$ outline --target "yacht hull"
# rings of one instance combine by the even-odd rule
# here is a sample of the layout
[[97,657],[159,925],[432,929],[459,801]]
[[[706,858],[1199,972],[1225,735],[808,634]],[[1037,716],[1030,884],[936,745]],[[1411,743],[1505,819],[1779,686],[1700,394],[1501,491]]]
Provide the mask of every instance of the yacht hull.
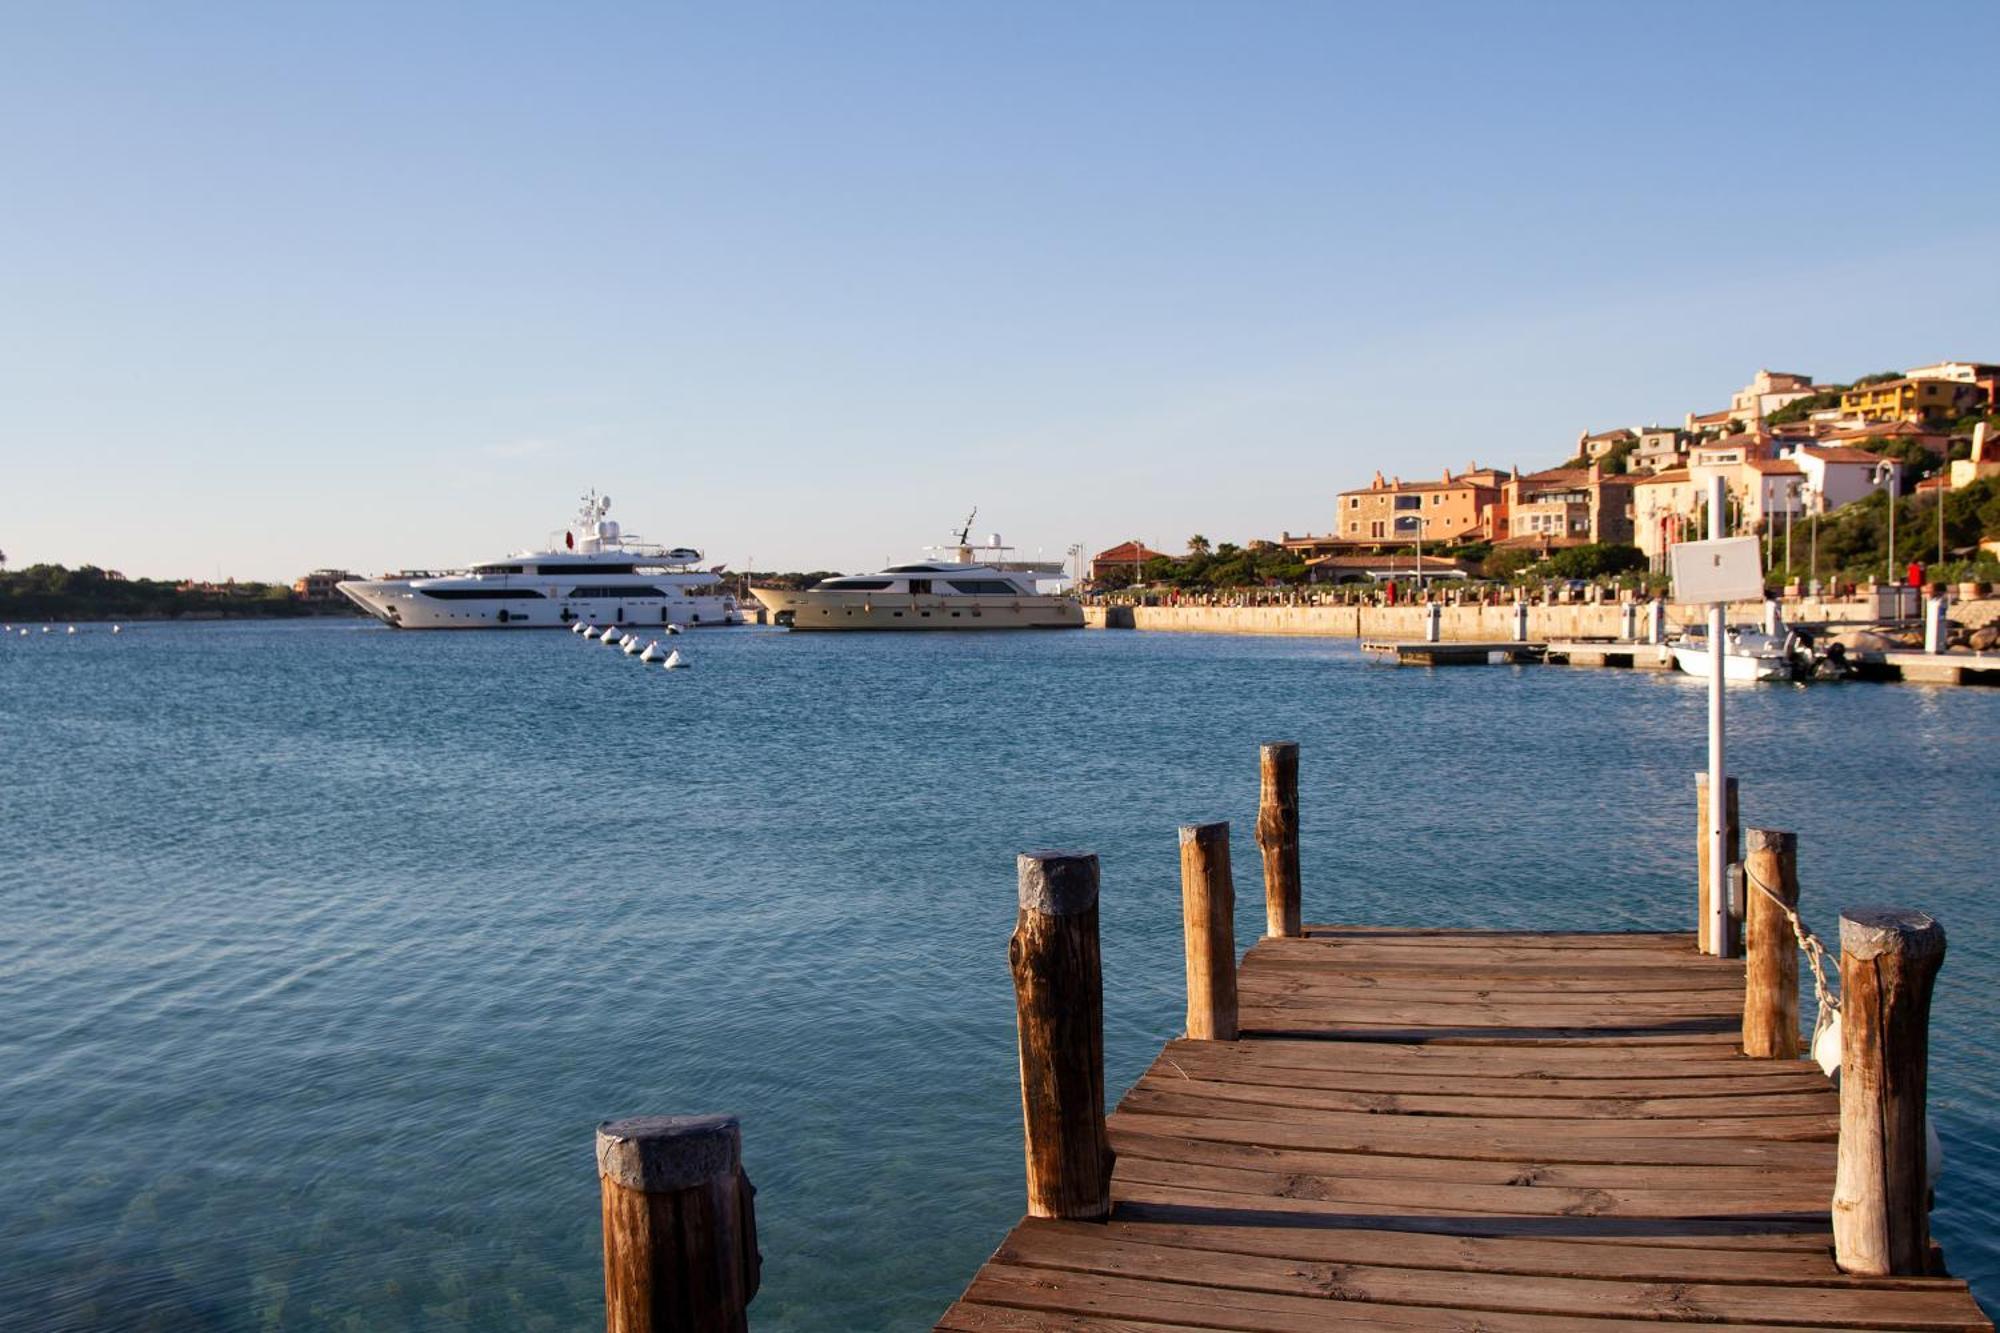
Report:
[[465,600],[437,600],[405,580],[345,581],[336,588],[362,610],[394,628],[424,630],[569,628],[575,622],[599,625],[705,627],[746,623],[733,597],[681,597],[659,598],[564,597],[557,588],[538,596]]
[[1085,624],[1081,605],[1068,597],[1027,594],[1017,596],[842,592],[829,590],[798,591],[756,588],[751,592],[768,610],[774,622],[801,631],[896,631],[1050,629],[1079,629]]

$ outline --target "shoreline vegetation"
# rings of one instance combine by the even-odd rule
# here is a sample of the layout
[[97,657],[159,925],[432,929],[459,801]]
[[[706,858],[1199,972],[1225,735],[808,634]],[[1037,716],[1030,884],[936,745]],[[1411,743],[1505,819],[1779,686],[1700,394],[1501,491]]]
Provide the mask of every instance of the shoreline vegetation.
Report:
[[344,599],[303,599],[288,586],[255,582],[200,583],[128,578],[93,566],[69,569],[59,565],[34,565],[18,571],[0,570],[0,619],[10,622],[223,620],[362,616],[362,612]]

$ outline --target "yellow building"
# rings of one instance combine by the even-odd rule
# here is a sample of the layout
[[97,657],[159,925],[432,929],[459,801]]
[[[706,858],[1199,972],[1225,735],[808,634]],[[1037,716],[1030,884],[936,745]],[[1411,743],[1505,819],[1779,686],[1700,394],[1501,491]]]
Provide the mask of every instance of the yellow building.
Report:
[[1843,392],[1841,402],[1842,415],[1866,422],[1884,422],[1916,420],[1928,417],[1957,417],[1973,410],[1984,403],[1985,391],[1977,385],[1954,380],[1906,377],[1899,379],[1865,385]]

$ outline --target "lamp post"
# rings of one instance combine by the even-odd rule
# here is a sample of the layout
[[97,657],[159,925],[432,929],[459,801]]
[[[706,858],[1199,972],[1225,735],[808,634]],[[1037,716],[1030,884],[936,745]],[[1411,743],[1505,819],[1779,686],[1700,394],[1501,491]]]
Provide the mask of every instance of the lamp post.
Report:
[[1945,502],[1948,491],[1947,483],[1948,469],[1938,474],[1938,485],[1936,491],[1938,552],[1936,566],[1941,569],[1945,561]]
[[1818,510],[1821,494],[1816,487],[1808,484],[1801,487],[1801,497],[1808,509],[1810,541],[1809,550],[1809,589],[1814,596],[1818,596],[1819,584],[1817,572],[1816,543]]
[[1888,521],[1887,581],[1892,586],[1898,582],[1895,572],[1895,529],[1896,501],[1900,486],[1901,462],[1886,459],[1876,465],[1873,474],[1874,483],[1880,485],[1887,481]]
[[1399,515],[1394,520],[1398,530],[1407,522],[1414,524],[1416,533],[1416,579],[1418,594],[1422,595],[1424,588],[1424,572],[1422,566],[1423,555],[1422,551],[1423,529],[1426,517],[1419,513]]

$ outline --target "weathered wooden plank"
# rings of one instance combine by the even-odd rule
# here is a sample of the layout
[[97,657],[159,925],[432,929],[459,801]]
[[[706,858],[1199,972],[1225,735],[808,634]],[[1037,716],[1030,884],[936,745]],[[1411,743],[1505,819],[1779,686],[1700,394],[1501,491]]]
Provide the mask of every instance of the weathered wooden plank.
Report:
[[1604,1215],[1664,1218],[1692,1216],[1767,1216],[1777,1211],[1806,1212],[1824,1205],[1825,1192],[1790,1179],[1744,1190],[1686,1187],[1631,1188],[1571,1187],[1523,1181],[1521,1185],[1369,1178],[1261,1171],[1139,1159],[1120,1164],[1123,1180],[1252,1197],[1270,1197],[1513,1215],[1585,1217]]
[[1824,1249],[1710,1248],[1691,1256],[1686,1246],[1617,1241],[1588,1244],[1531,1236],[1459,1236],[1366,1226],[1363,1218],[1338,1226],[1284,1226],[1250,1223],[1208,1225],[1134,1219],[1140,1209],[1125,1209],[1104,1225],[1105,1234],[1158,1245],[1325,1263],[1370,1263],[1460,1271],[1597,1277],[1652,1282],[1684,1280],[1695,1266],[1707,1281],[1849,1286],[1858,1280],[1839,1272]]
[[1736,1324],[1759,1322],[1811,1327],[1837,1320],[1851,1327],[1944,1330],[1981,1329],[1986,1323],[1965,1301],[1963,1284],[1882,1290],[1864,1286],[1826,1287],[1768,1283],[1754,1287],[1698,1281],[1650,1283],[1558,1276],[1481,1273],[1353,1263],[1321,1265],[1235,1253],[1226,1255],[1146,1244],[1106,1233],[1053,1232],[1023,1226],[1006,1240],[996,1255],[996,1262],[1234,1291],[1280,1293],[1395,1306],[1513,1312],[1551,1316],[1578,1315]]
[[[1371,1303],[1344,1296],[1335,1281],[1313,1296],[1230,1289],[991,1263],[980,1273],[966,1293],[968,1302],[1056,1312],[1174,1327],[1231,1330],[1235,1333],[1317,1333],[1328,1328],[1400,1328],[1490,1333],[1659,1333],[1658,1319],[1613,1319]],[[1740,1333],[1796,1333],[1797,1325],[1762,1323],[1731,1324]]]
[[1798,1182],[1824,1200],[1833,1182],[1833,1155],[1815,1167],[1761,1164],[1713,1165],[1674,1165],[1669,1172],[1654,1164],[1588,1163],[1553,1163],[1526,1159],[1475,1159],[1371,1153],[1326,1152],[1151,1134],[1125,1129],[1122,1121],[1111,1133],[1118,1152],[1161,1161],[1195,1163],[1274,1172],[1419,1181],[1460,1181],[1468,1183],[1646,1188],[1666,1182],[1685,1188],[1750,1189],[1773,1183],[1785,1186]]
[[1838,1116],[1838,1099],[1827,1089],[1757,1097],[1540,1099],[1524,1097],[1495,1098],[1472,1095],[1365,1092],[1193,1078],[1185,1070],[1156,1070],[1144,1077],[1138,1086],[1166,1095],[1191,1095],[1265,1105],[1382,1114],[1582,1120],[1617,1120],[1621,1125],[1636,1120],[1761,1116]]
[[[1611,1041],[1517,1048],[1494,1046],[1470,1049],[1419,1043],[1346,1043],[1315,1038],[1294,1039],[1267,1037],[1230,1044],[1210,1043],[1202,1048],[1253,1062],[1284,1062],[1307,1068],[1416,1073],[1440,1079],[1469,1074],[1528,1079],[1551,1078],[1627,1078],[1640,1071],[1660,1076],[1695,1075],[1729,1077],[1769,1076],[1774,1065],[1708,1049],[1629,1048]],[[1164,1054],[1177,1060],[1195,1044],[1177,1040],[1167,1044]]]
[[1185,1050],[1162,1054],[1148,1072],[1227,1082],[1384,1093],[1413,1093],[1532,1099],[1719,1098],[1798,1094],[1838,1099],[1816,1068],[1802,1062],[1767,1068],[1772,1072],[1674,1077],[1620,1077],[1590,1078],[1499,1076],[1455,1074],[1446,1080],[1419,1074],[1368,1070],[1305,1068],[1281,1059],[1268,1061],[1237,1053],[1208,1056]]

